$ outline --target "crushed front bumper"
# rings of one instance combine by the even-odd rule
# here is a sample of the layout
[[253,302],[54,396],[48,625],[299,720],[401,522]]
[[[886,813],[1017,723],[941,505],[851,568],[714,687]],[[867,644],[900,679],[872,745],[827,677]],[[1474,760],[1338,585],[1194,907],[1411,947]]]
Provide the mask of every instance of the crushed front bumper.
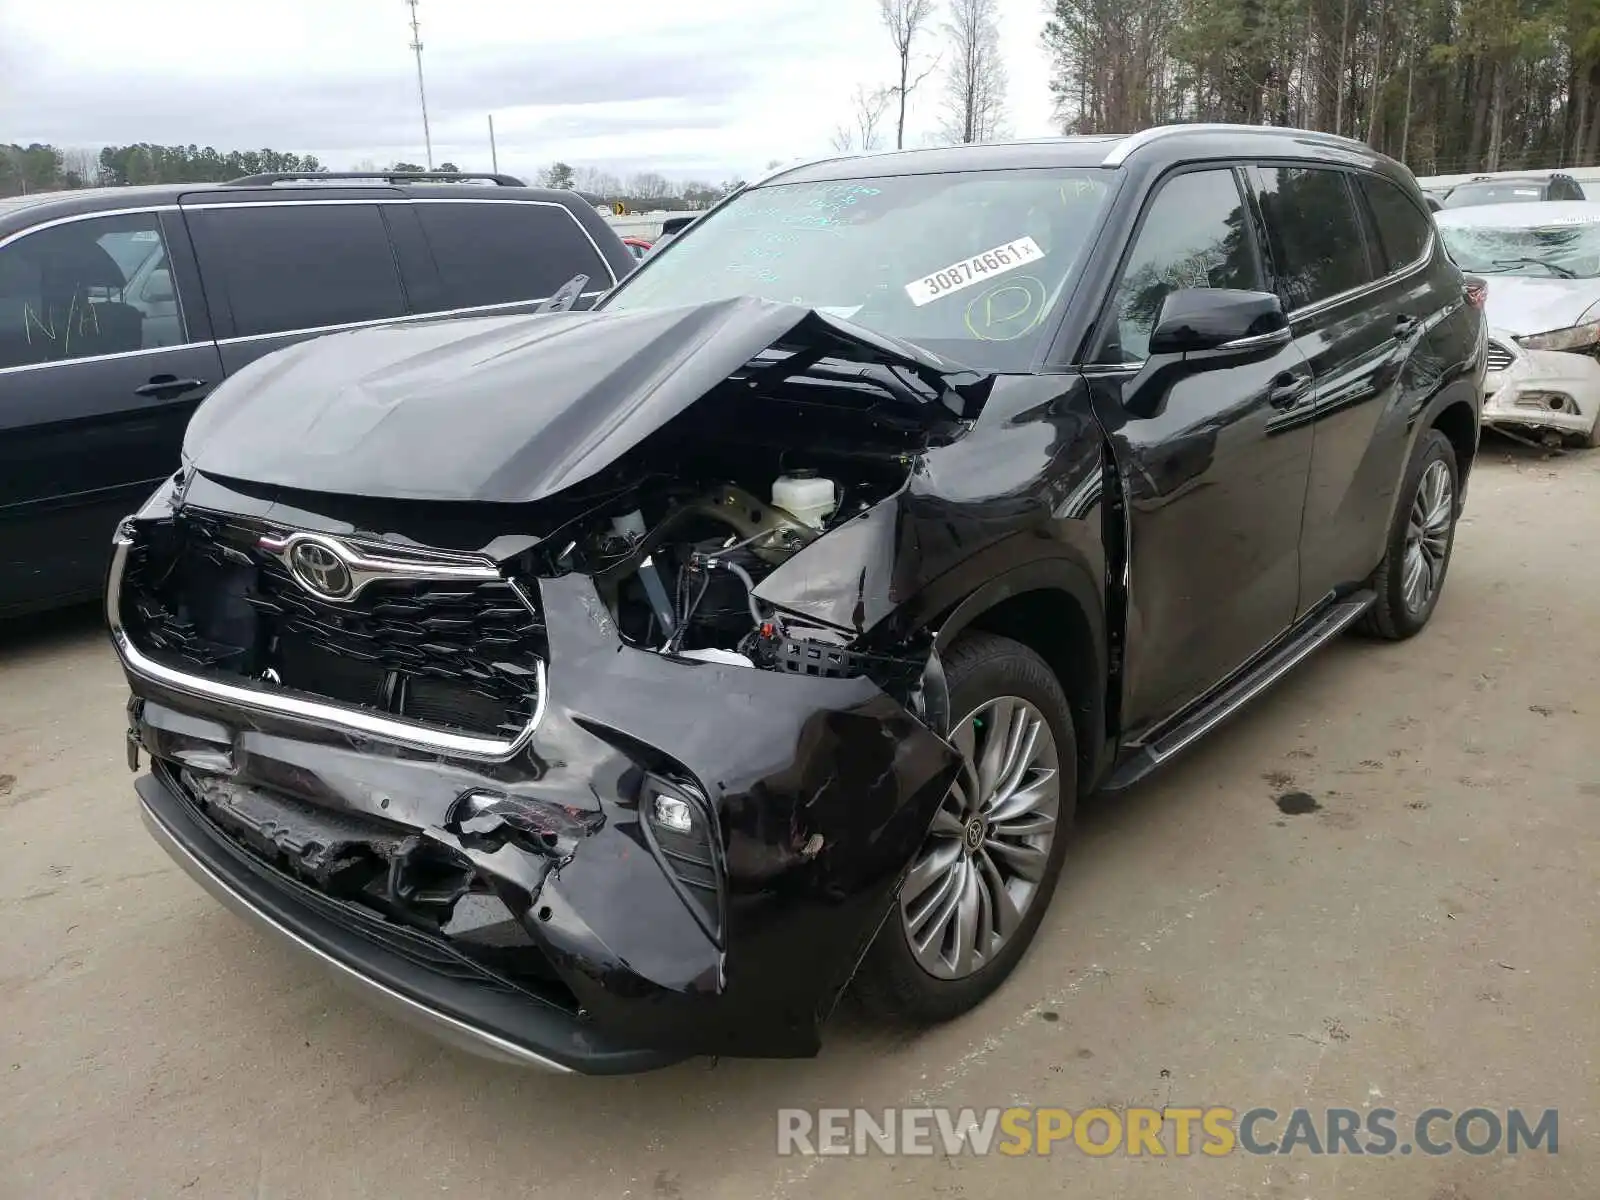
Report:
[[1490,339],[1490,361],[1496,368],[1485,374],[1482,424],[1523,434],[1551,431],[1572,436],[1589,436],[1600,416],[1600,361],[1585,353],[1523,349],[1508,335],[1497,331]]
[[331,906],[308,889],[297,888],[226,838],[167,780],[151,773],[135,782],[143,821],[156,842],[217,900],[263,929],[295,945],[381,1009],[470,1053],[510,1064],[556,1071],[607,1074],[638,1072],[668,1064],[684,1055],[622,1045],[608,1040],[557,1008],[530,1003],[526,997],[443,974],[353,926],[348,914],[332,915]]
[[[137,783],[147,825],[170,854],[217,897],[313,955],[390,1009],[465,1048],[505,1061],[587,1073],[633,1072],[696,1054],[790,1057],[816,1053],[822,1025],[891,905],[895,888],[957,770],[956,752],[870,681],[784,675],[737,666],[676,661],[623,645],[589,579],[571,575],[539,585],[549,639],[548,700],[537,724],[510,757],[487,758],[426,747],[185,686],[181,676],[144,673],[129,659],[131,745],[150,752],[157,769]],[[545,989],[471,956],[435,926],[390,918],[409,884],[388,886],[389,916],[319,885],[333,846],[348,832],[349,845],[403,842],[446,858],[511,914],[535,966],[550,977]],[[670,848],[644,815],[652,780],[674,780],[703,802],[715,850],[716,905],[697,905]],[[548,815],[536,842],[462,825],[462,799],[488,796]]]

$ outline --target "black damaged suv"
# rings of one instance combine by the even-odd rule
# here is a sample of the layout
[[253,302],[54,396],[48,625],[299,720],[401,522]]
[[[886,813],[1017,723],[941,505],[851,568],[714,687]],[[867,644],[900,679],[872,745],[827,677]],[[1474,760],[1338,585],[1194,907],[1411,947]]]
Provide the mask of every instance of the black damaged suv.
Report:
[[973,1007],[1025,953],[1055,888],[1077,797],[1127,785],[1182,750],[1347,626],[1399,640],[1423,628],[1437,604],[1478,439],[1484,323],[1408,172],[1356,142],[1303,131],[1207,127],[839,159],[786,170],[725,201],[588,311],[417,323],[343,333],[283,350],[229,377],[190,424],[182,468],[116,535],[108,621],[131,684],[129,749],[149,830],[208,889],[444,1036],[504,1059],[593,1073],[635,1070],[694,1053],[805,1056],[846,985],[890,1015],[931,1022]]

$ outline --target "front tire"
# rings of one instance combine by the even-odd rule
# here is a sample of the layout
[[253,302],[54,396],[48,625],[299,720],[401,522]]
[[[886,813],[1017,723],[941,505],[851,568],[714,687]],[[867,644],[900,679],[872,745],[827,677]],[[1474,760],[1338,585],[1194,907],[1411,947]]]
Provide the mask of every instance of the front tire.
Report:
[[898,1022],[928,1024],[948,1020],[975,1007],[1005,980],[1030,946],[1059,878],[1077,798],[1077,749],[1069,705],[1058,681],[1042,658],[1022,644],[987,632],[963,636],[944,660],[954,720],[950,740],[963,753],[963,770],[945,799],[895,898],[894,906],[864,958],[853,985],[857,999],[873,1014]]
[[1363,631],[1388,640],[1402,640],[1418,634],[1430,619],[1442,590],[1452,553],[1459,508],[1459,473],[1454,448],[1446,436],[1437,429],[1429,429],[1418,441],[1406,474],[1400,502],[1396,507],[1384,558],[1371,580],[1377,599],[1363,620]]

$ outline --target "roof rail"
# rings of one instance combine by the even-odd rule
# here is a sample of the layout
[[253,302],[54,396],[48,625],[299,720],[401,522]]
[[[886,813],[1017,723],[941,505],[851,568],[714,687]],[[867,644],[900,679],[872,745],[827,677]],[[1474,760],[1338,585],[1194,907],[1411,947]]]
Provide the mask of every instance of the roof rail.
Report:
[[1189,123],[1153,127],[1132,134],[1115,143],[1102,161],[1102,167],[1118,167],[1137,149],[1164,138],[1185,133],[1223,133],[1269,135],[1286,135],[1316,138],[1320,141],[1342,144],[1370,151],[1371,147],[1354,139],[1319,131],[1288,127],[1222,123]]
[[376,180],[388,183],[433,182],[488,182],[499,186],[526,187],[524,180],[508,175],[493,173],[431,171],[373,171],[319,172],[269,172],[250,175],[228,181],[222,186],[233,187],[247,187],[268,186],[285,183],[318,183],[329,181]]

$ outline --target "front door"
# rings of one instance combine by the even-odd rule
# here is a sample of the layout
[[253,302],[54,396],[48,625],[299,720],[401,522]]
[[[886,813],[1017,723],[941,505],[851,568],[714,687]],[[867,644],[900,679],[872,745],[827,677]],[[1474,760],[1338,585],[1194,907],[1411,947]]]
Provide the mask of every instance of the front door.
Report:
[[1165,295],[1180,288],[1219,287],[1261,291],[1265,283],[1256,232],[1234,169],[1210,167],[1168,176],[1147,203],[1106,318],[1089,374],[1125,490],[1129,567],[1122,720],[1130,734],[1165,719],[1232,673],[1287,628],[1294,619],[1298,595],[1300,528],[1312,450],[1309,411],[1313,380],[1304,355],[1292,345],[1245,363],[1176,371],[1146,368],[1149,338]]
[[0,246],[0,611],[96,595],[102,586],[111,538],[118,518],[136,509],[163,478],[178,469],[183,433],[194,407],[221,377],[221,365],[201,312],[192,324],[196,297],[179,294],[183,272],[174,272],[160,212],[83,217],[23,233]]

